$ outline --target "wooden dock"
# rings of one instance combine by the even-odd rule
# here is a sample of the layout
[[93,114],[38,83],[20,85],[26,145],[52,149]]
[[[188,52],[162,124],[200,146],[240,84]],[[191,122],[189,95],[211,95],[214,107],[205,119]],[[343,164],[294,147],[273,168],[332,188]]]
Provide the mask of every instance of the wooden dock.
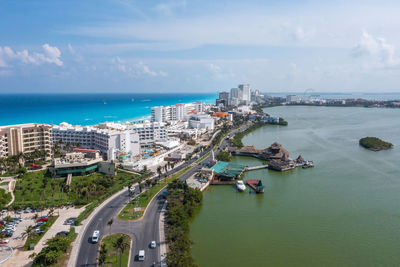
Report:
[[236,184],[236,180],[222,180],[214,179],[210,181],[210,185],[234,185]]
[[260,166],[247,167],[243,170],[245,171],[250,171],[255,170],[268,168],[268,165],[258,165]]
[[261,181],[262,180],[254,179],[248,179],[250,180],[246,180],[246,184],[251,188],[257,193],[264,193],[264,187]]

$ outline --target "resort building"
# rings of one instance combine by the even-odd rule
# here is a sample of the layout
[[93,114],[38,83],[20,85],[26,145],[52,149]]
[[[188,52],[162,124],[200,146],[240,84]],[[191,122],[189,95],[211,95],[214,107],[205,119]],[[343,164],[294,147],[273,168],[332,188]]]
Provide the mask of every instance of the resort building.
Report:
[[36,151],[34,150],[45,151],[47,154],[47,158],[50,158],[52,150],[51,151],[52,144],[50,128],[50,125],[44,124],[28,123],[30,124],[23,124],[4,126],[0,126],[0,157],[5,157],[17,155],[20,153],[30,153]]
[[159,122],[152,122],[146,121],[142,123],[138,123],[130,124],[127,126],[129,130],[134,132],[138,134],[139,139],[140,147],[144,148],[153,146],[156,142],[162,142],[167,140],[167,132],[166,128],[165,123]]
[[214,120],[210,115],[206,114],[192,114],[189,118],[189,128],[195,129],[199,129],[214,130]]
[[248,84],[240,84],[238,87],[238,88],[240,92],[241,98],[238,99],[245,102],[248,103],[246,104],[250,103],[251,99],[251,94],[250,85]]
[[138,155],[140,151],[139,135],[135,132],[128,130],[103,128],[99,128],[91,126],[74,126],[67,123],[62,123],[59,125],[54,125],[51,130],[52,134],[53,142],[65,145],[68,144],[73,147],[79,147],[89,149],[95,149],[99,150],[104,159],[113,160],[121,153],[128,153],[132,156]]
[[204,103],[200,102],[194,102],[196,103],[180,104],[173,105],[167,106],[156,106],[151,108],[151,120],[154,122],[163,122],[180,121],[187,120],[188,115],[194,113],[199,112],[203,112],[205,108]]
[[92,172],[99,171],[108,174],[115,174],[115,164],[111,164],[105,161],[104,163],[99,150],[88,149],[74,148],[72,153],[68,153],[61,158],[55,158],[52,163],[49,169],[55,172],[57,176],[78,175],[87,174],[88,172]]
[[301,100],[299,96],[295,95],[287,95],[286,98],[286,102],[289,103],[300,103]]

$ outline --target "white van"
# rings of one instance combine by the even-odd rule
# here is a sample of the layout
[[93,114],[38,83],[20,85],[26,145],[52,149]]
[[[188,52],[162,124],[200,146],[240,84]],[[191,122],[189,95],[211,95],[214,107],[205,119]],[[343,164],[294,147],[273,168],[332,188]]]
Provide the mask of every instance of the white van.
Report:
[[140,250],[139,252],[138,259],[140,261],[144,261],[145,259],[145,251],[144,250]]
[[99,240],[100,233],[99,230],[95,230],[93,233],[92,238],[92,243],[97,243]]

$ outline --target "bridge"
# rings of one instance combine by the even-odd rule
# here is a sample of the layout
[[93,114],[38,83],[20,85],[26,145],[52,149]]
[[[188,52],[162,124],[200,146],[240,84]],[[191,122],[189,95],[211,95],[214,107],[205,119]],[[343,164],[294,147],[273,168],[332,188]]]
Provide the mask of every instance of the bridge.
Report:
[[260,166],[247,167],[243,170],[245,171],[250,171],[255,170],[268,168],[268,165],[258,165]]

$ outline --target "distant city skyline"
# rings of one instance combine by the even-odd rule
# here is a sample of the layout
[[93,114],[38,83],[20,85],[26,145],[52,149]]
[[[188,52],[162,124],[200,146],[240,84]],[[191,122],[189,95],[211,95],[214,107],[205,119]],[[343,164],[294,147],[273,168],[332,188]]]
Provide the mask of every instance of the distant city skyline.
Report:
[[341,0],[330,3],[312,0],[258,1],[189,1],[181,0],[159,1],[133,1],[129,0],[107,1],[47,1],[34,2],[26,0],[16,1],[5,0],[0,2],[0,93],[147,93],[211,93],[227,91],[238,84],[250,84],[253,90],[276,93],[301,93],[311,88],[318,93],[347,93],[358,92],[375,93],[400,92],[400,57],[397,50],[400,46],[400,16],[400,2],[388,0],[379,1],[365,0],[346,1]]

